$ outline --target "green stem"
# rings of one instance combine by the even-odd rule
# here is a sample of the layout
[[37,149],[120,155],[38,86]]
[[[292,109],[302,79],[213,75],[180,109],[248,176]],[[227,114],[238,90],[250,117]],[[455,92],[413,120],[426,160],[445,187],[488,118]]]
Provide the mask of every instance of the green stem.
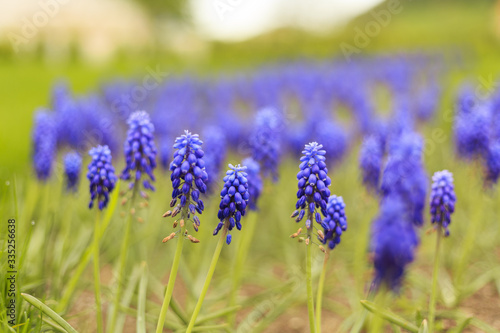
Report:
[[136,189],[139,183],[136,181],[133,188],[129,208],[128,217],[126,223],[125,231],[120,253],[118,273],[116,285],[116,289],[114,301],[112,309],[111,318],[109,326],[109,332],[113,333],[115,329],[119,311],[120,305],[120,301],[122,290],[123,278],[125,274],[126,261],[129,247],[132,222],[133,215],[131,210],[134,208]]
[[99,253],[99,249],[100,219],[100,211],[98,211],[96,215],[94,230],[93,234],[94,234],[93,244],[94,252],[93,250],[94,256],[94,279],[95,295],[97,327],[97,333],[103,333],[102,311],[101,304],[100,276]]
[[312,284],[312,251],[311,246],[312,248],[311,238],[312,228],[308,228],[308,238],[309,242],[306,246],[306,274],[307,296],[307,300],[308,312],[310,328],[310,333],[316,333],[315,321],[314,310],[314,302]]
[[[161,333],[163,329],[167,313],[172,296],[176,278],[181,256],[183,248],[184,240],[184,234],[187,226],[181,227],[181,232],[178,238],[176,251],[172,265],[165,295],[157,325],[156,332]],[[188,208],[188,205],[184,206]]]
[[442,235],[442,228],[440,224],[437,229],[436,242],[435,252],[433,273],[432,284],[431,294],[429,306],[429,333],[431,333],[434,331],[435,313],[436,308],[437,290],[437,285],[439,265],[439,260],[440,256],[439,254],[441,237]]
[[321,333],[321,320],[322,310],[321,312],[322,306],[322,298],[327,267],[328,257],[328,253],[326,253],[324,259],[323,266],[318,285],[317,293],[316,308],[316,323],[317,333]]
[[207,292],[212,278],[224,243],[227,235],[229,223],[229,219],[226,219],[225,224],[222,231],[214,253],[203,287],[199,298],[194,310],[186,332],[187,333],[192,332],[197,318],[199,313],[201,309],[202,304]]
[[[230,295],[229,308],[236,305],[237,294],[241,280],[242,271],[247,257],[249,248],[251,244],[256,227],[257,221],[257,213],[252,212],[248,218],[246,225],[248,225],[248,229],[246,229],[244,233],[241,234],[241,240],[238,246],[236,254],[234,258],[234,266],[233,271],[232,286]],[[236,312],[229,312],[228,320],[230,327],[234,327],[235,322],[236,318]]]

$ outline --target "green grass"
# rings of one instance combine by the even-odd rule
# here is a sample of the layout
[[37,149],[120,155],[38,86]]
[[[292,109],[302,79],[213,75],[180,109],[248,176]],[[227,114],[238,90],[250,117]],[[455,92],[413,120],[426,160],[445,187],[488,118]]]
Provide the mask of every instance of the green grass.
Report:
[[[88,197],[86,181],[82,181],[79,192],[73,195],[64,194],[62,179],[59,172],[46,184],[39,184],[33,178],[30,162],[30,133],[33,109],[49,104],[49,91],[55,79],[65,78],[77,93],[91,92],[101,82],[115,76],[142,76],[146,67],[159,65],[172,72],[189,69],[204,74],[221,70],[234,71],[281,58],[317,57],[324,58],[334,56],[341,41],[352,41],[354,27],[362,25],[369,17],[365,16],[356,20],[338,34],[312,37],[298,31],[281,31],[237,45],[213,44],[209,56],[198,64],[184,61],[175,56],[155,54],[138,58],[124,58],[106,66],[90,67],[81,63],[49,64],[27,59],[1,60],[0,88],[2,92],[0,134],[0,210],[4,220],[14,216],[17,221],[17,261],[19,274],[17,281],[17,332],[41,331],[55,327],[51,319],[23,300],[20,292],[32,295],[53,309],[57,308],[80,262],[92,244],[94,212],[87,209]],[[500,238],[498,224],[500,195],[497,190],[483,191],[480,166],[465,164],[454,157],[451,130],[452,124],[445,115],[452,109],[455,90],[466,77],[476,82],[482,77],[497,77],[500,69],[497,59],[498,45],[490,29],[489,6],[461,4],[455,6],[433,5],[415,5],[393,18],[391,25],[375,38],[364,52],[369,53],[452,46],[465,47],[465,56],[470,65],[461,70],[453,69],[443,82],[445,90],[437,117],[421,129],[427,139],[441,129],[444,141],[429,139],[425,158],[428,173],[447,168],[454,173],[458,203],[450,228],[451,236],[443,241],[437,306],[438,326],[444,317],[450,325],[477,326],[481,331],[492,332],[494,314],[472,305],[498,301],[500,290]],[[298,227],[289,217],[294,207],[296,160],[287,156],[282,163],[280,180],[277,184],[266,183],[258,214],[247,221],[255,220],[257,224],[245,263],[240,268],[241,283],[235,307],[230,304],[235,254],[245,231],[233,233],[233,244],[224,247],[197,323],[205,331],[227,331],[226,318],[235,312],[237,328],[251,327],[251,332],[289,330],[292,324],[307,330],[306,286],[303,280],[305,247],[288,238]],[[345,198],[349,227],[329,261],[323,296],[323,331],[348,331],[366,315],[367,332],[375,331],[374,327],[387,324],[366,313],[360,301],[364,298],[373,273],[367,250],[371,222],[377,213],[378,201],[363,191],[357,166],[358,140],[345,161],[332,171],[332,192]],[[157,191],[151,197],[149,207],[137,210],[144,223],[133,222],[119,312],[118,327],[123,327],[125,318],[140,318],[136,325],[140,330],[154,331],[175,249],[175,241],[162,244],[161,240],[171,232],[173,219],[160,217],[168,208],[171,188],[169,174],[157,172]],[[207,199],[197,244],[185,243],[172,307],[167,316],[167,327],[176,332],[185,329],[202,288],[217,239],[211,235],[216,223],[217,197]],[[410,266],[401,297],[375,298],[377,304],[384,304],[413,326],[419,327],[426,318],[434,252],[434,235],[425,235],[426,221],[415,262]],[[100,243],[103,307],[107,309],[113,303],[116,279],[111,274],[120,257],[120,247],[125,227],[124,208],[118,202]],[[76,329],[85,332],[89,322],[95,322],[92,267],[88,265],[69,300],[70,305],[57,312]],[[312,272],[316,284],[323,262],[323,253],[314,249]],[[3,273],[6,266],[6,227],[0,227]],[[7,330],[4,293],[0,298],[0,330]],[[122,158],[115,156],[116,168],[122,170]],[[0,290],[6,290],[6,280],[1,278]],[[236,162],[239,157],[233,156],[228,162]],[[299,312],[301,321],[294,320]]]

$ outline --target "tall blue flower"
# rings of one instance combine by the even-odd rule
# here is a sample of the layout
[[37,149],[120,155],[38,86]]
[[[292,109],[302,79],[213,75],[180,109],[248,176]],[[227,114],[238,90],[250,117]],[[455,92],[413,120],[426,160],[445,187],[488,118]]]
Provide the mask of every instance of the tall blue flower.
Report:
[[97,200],[99,209],[101,210],[105,208],[109,202],[109,196],[115,187],[117,179],[114,168],[111,163],[112,158],[110,149],[106,146],[100,146],[100,145],[88,151],[92,159],[88,167],[87,179],[90,181],[90,189],[91,199],[89,203],[89,208],[92,208],[94,204],[94,200]]
[[420,136],[413,133],[408,133],[402,135],[391,142],[389,150],[389,157],[382,177],[381,190],[383,196],[386,197],[391,195],[400,197],[405,205],[409,220],[418,226],[422,225],[424,220],[423,213],[427,189],[427,176],[423,165],[422,156],[422,150],[423,144]]
[[67,189],[75,191],[77,190],[78,182],[79,181],[82,162],[81,156],[73,151],[68,153],[64,157],[64,168],[66,176]]
[[328,170],[325,161],[325,157],[326,151],[322,149],[322,145],[316,142],[312,142],[306,145],[301,158],[300,170],[297,175],[298,186],[296,210],[291,216],[296,218],[296,222],[300,222],[306,214],[306,210],[309,210],[306,222],[307,229],[312,228],[312,219],[315,219],[317,223],[321,224],[322,220],[321,215],[317,210],[321,211],[324,216],[327,216],[327,201],[330,195],[330,191],[328,187],[331,183],[330,179],[327,175]]
[[449,235],[448,227],[451,222],[451,215],[455,209],[456,198],[454,190],[453,179],[452,173],[447,170],[434,172],[432,179],[433,180],[432,189],[430,197],[430,204],[431,222],[438,224],[437,228],[443,227],[445,231],[445,236]]
[[407,219],[407,215],[405,211],[405,206],[399,197],[395,196],[385,197],[382,202],[380,213],[373,225],[372,234],[371,249],[374,255],[375,278],[373,284],[374,288],[378,288],[383,282],[390,288],[397,291],[401,284],[405,272],[406,266],[414,260],[415,249],[418,244],[418,239],[413,226]]
[[458,154],[463,158],[470,159],[477,157],[485,157],[488,151],[489,140],[490,136],[490,127],[491,119],[489,109],[487,104],[478,105],[467,112],[458,112],[455,119],[454,130],[455,142]]
[[32,136],[33,144],[33,162],[35,171],[38,179],[44,181],[46,181],[51,175],[57,147],[56,146],[57,142],[56,125],[53,116],[44,110],[36,111]]
[[380,177],[384,154],[383,147],[380,142],[378,138],[374,136],[371,136],[363,141],[360,151],[359,162],[361,170],[363,183],[367,189],[372,191],[376,193],[379,191]]
[[[130,188],[134,187],[135,182],[139,182],[143,173],[149,176],[151,181],[156,181],[153,172],[156,166],[156,159],[157,151],[153,139],[154,127],[148,114],[144,111],[137,111],[131,114],[127,122],[129,126],[127,134],[127,138],[124,145],[124,150],[126,166],[122,173],[121,178],[127,180],[131,180],[131,172],[135,172],[134,182],[130,182]],[[143,182],[144,188],[154,191],[154,187],[147,178]]]
[[327,214],[322,223],[324,230],[324,237],[318,237],[323,244],[328,244],[329,249],[334,249],[336,245],[340,243],[340,237],[343,232],[347,230],[347,218],[345,214],[345,204],[341,196],[331,195],[328,200],[327,209]]
[[[224,186],[220,194],[221,198],[221,201],[219,206],[218,217],[220,221],[212,234],[217,236],[218,232],[224,227],[225,223],[230,232],[235,226],[239,231],[242,228],[241,219],[245,214],[248,201],[250,199],[248,179],[247,178],[246,167],[238,165],[236,166],[229,164],[230,169],[226,172],[226,176],[223,178]],[[229,232],[226,238],[226,243],[230,245],[232,237]]]
[[194,227],[197,231],[200,224],[198,217],[194,215],[197,211],[200,215],[204,209],[204,204],[200,197],[200,193],[206,193],[207,188],[206,183],[208,180],[208,175],[205,169],[205,163],[203,159],[204,153],[200,146],[204,143],[200,139],[198,134],[192,134],[186,130],[184,134],[176,138],[173,148],[176,149],[173,160],[170,164],[172,187],[173,185],[172,199],[170,206],[175,208],[171,215],[174,216],[181,211],[183,207],[189,207],[188,216],[183,216],[183,218],[189,218],[192,213],[193,216]]
[[[211,179],[215,179],[219,174],[226,155],[226,138],[221,128],[210,126],[204,129],[203,133],[205,153],[205,167],[207,171],[212,177]],[[206,184],[210,192],[213,185],[210,179]]]
[[269,107],[260,110],[257,114],[255,126],[250,138],[250,142],[252,149],[252,157],[262,166],[264,175],[265,176],[271,175],[275,182],[278,178],[278,166],[281,154],[281,134],[283,122],[281,114],[274,108]]
[[253,158],[249,157],[243,160],[242,163],[247,167],[246,171],[248,175],[249,186],[248,190],[250,195],[250,198],[248,202],[249,208],[252,210],[257,210],[257,203],[262,191],[263,187],[263,182],[260,173],[260,166]]

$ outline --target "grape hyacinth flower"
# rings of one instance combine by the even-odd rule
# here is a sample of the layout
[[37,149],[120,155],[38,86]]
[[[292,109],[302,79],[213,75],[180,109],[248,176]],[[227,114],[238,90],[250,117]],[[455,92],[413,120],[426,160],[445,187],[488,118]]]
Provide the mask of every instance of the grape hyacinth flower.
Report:
[[385,168],[383,174],[381,186],[381,192],[384,197],[391,195],[399,196],[402,200],[406,207],[406,211],[409,216],[408,219],[417,226],[422,226],[424,219],[423,210],[424,212],[425,204],[427,189],[427,176],[423,165],[422,156],[423,141],[420,135],[412,133],[408,133],[396,138],[391,143],[389,149],[389,157]]
[[52,115],[46,111],[42,111],[37,111],[34,122],[34,127],[32,136],[33,144],[33,158],[34,168],[38,179],[42,181],[47,181],[52,172],[53,163],[56,153],[57,135],[55,122]]
[[[305,226],[307,230],[307,235],[305,239],[306,249],[306,276],[307,296],[308,314],[311,333],[316,331],[316,325],[314,313],[314,303],[312,285],[312,257],[311,246],[313,230],[313,220],[320,224],[323,222],[320,212],[326,217],[327,215],[327,201],[330,195],[330,191],[328,187],[331,183],[330,179],[327,175],[328,170],[325,161],[325,157],[326,151],[322,149],[322,145],[315,142],[311,142],[305,146],[301,159],[300,170],[297,175],[298,183],[298,187],[296,208],[291,217],[295,218],[296,222],[301,222],[307,213]],[[302,227],[297,232],[291,235],[291,239],[301,235]],[[326,251],[321,245],[320,249],[326,253]],[[317,234],[321,239],[321,233]],[[300,237],[299,242],[304,238]]]
[[489,131],[491,120],[488,103],[481,104],[483,105],[478,105],[468,112],[461,112],[457,113],[454,126],[455,145],[459,156],[466,159],[472,159],[478,157],[486,157],[488,150],[490,133]]
[[212,192],[213,185],[211,179],[216,179],[221,170],[222,165],[224,161],[226,153],[226,138],[221,128],[210,126],[203,131],[204,144],[205,152],[205,168],[207,172],[212,176],[206,184],[209,192]]
[[319,240],[324,244],[327,244],[331,251],[334,249],[336,245],[340,243],[340,237],[343,232],[347,230],[347,219],[345,213],[345,204],[341,196],[331,195],[329,198],[327,206],[327,215],[324,219],[322,223],[324,230],[324,237],[319,236]]
[[203,287],[185,333],[191,333],[195,324],[215,270],[224,242],[224,241],[229,245],[232,239],[230,232],[235,226],[240,231],[242,227],[241,222],[241,218],[245,215],[247,203],[249,199],[250,195],[248,191],[249,186],[246,171],[246,166],[236,165],[229,164],[229,169],[223,179],[224,183],[221,193],[221,200],[219,208],[218,217],[220,221],[213,233],[214,236],[221,232]]
[[248,190],[250,197],[248,201],[248,206],[250,210],[257,210],[257,203],[263,188],[263,182],[260,173],[260,165],[253,158],[249,157],[243,160],[242,162],[247,168],[246,173],[247,171],[249,185]]
[[283,120],[280,113],[274,108],[269,107],[260,110],[257,114],[256,119],[255,128],[250,138],[250,144],[252,148],[252,157],[262,166],[264,175],[265,176],[271,175],[274,181],[277,181],[278,177],[278,168],[281,152],[281,137],[280,132]]
[[79,181],[82,162],[82,159],[78,153],[74,152],[70,152],[65,155],[63,162],[64,162],[64,168],[66,176],[67,190],[77,191],[78,181]]
[[432,178],[433,182],[432,186],[432,190],[430,198],[430,211],[432,218],[430,222],[438,224],[437,228],[442,227],[445,231],[444,235],[448,237],[449,233],[448,227],[451,221],[451,215],[455,210],[456,197],[454,192],[453,177],[452,173],[447,170],[435,172]]
[[[199,240],[188,234],[186,222],[190,220],[193,222],[193,227],[197,232],[200,225],[200,221],[196,213],[202,214],[204,208],[204,204],[200,197],[200,193],[206,193],[207,189],[206,183],[208,180],[208,176],[205,170],[204,153],[201,147],[203,143],[200,139],[198,134],[192,134],[186,130],[184,134],[176,138],[173,147],[175,149],[173,161],[170,164],[172,187],[173,185],[172,199],[170,203],[170,207],[175,207],[171,212],[170,210],[163,214],[163,217],[181,215],[179,220],[174,221],[174,229],[179,223],[181,229],[169,278],[157,325],[156,333],[162,332],[174,287],[184,242],[184,236],[193,243],[198,243]],[[177,232],[173,232],[162,240],[164,243],[172,239],[176,236]]]
[[312,142],[306,145],[301,158],[300,170],[297,175],[298,187],[296,209],[292,215],[296,222],[300,222],[306,214],[306,209],[308,215],[306,219],[306,228],[311,231],[313,219],[321,225],[322,220],[321,215],[317,210],[321,211],[324,216],[327,216],[327,201],[330,195],[330,191],[328,187],[331,183],[330,179],[327,175],[328,170],[325,161],[325,157],[326,151],[322,149],[322,145],[316,142]]
[[134,181],[129,184],[129,188],[133,188],[135,183],[139,182],[143,174],[149,175],[149,179],[144,179],[143,184],[144,188],[154,191],[154,187],[149,181],[156,181],[153,172],[156,166],[156,159],[157,151],[153,139],[154,127],[147,112],[143,111],[136,111],[130,115],[127,122],[129,126],[127,134],[127,138],[124,145],[124,150],[126,166],[121,175],[122,180],[129,180],[132,178],[131,173],[135,171],[134,177]]
[[97,200],[99,209],[102,210],[106,207],[109,202],[109,196],[115,187],[117,179],[114,168],[111,163],[112,158],[110,149],[106,146],[100,146],[100,145],[89,150],[89,154],[92,158],[92,159],[88,167],[88,172],[87,177],[90,182],[90,189],[91,199],[89,203],[89,208],[92,208],[94,204],[94,200]]
[[393,290],[398,291],[405,273],[406,266],[414,260],[414,255],[415,249],[418,244],[418,239],[413,225],[407,219],[407,215],[405,211],[405,206],[399,197],[395,196],[385,197],[381,204],[381,211],[373,226],[371,248],[373,252],[374,256],[375,277],[372,286],[376,290],[383,283]]
[[[226,172],[226,176],[223,178],[224,186],[220,193],[221,201],[218,213],[218,217],[220,221],[213,233],[214,237],[225,226],[230,232],[235,226],[239,231],[242,228],[241,219],[245,214],[248,201],[250,197],[249,191],[248,176],[245,171],[248,167],[239,165],[235,166],[228,164],[230,169]],[[230,233],[227,233],[226,242],[229,246],[231,242],[232,237]]]
[[379,192],[379,187],[381,171],[384,153],[383,148],[379,140],[375,136],[371,136],[363,141],[360,152],[359,162],[362,174],[363,185],[370,191],[372,191],[376,193]]
[[204,143],[200,139],[198,134],[192,134],[186,130],[184,135],[176,138],[174,146],[175,151],[173,160],[170,164],[172,187],[173,185],[172,199],[170,206],[175,207],[173,211],[169,211],[163,215],[173,217],[182,212],[181,220],[187,220],[193,215],[192,219],[194,228],[197,232],[201,220],[195,215],[197,211],[200,215],[204,209],[204,204],[200,197],[200,193],[206,193],[207,189],[206,183],[208,180],[208,175],[205,169],[205,163],[203,159],[204,153],[200,146]]

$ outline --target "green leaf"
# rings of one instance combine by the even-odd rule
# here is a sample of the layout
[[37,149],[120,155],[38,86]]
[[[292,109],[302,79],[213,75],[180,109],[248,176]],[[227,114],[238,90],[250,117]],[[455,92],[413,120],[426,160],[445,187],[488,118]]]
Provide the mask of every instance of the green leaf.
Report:
[[425,318],[422,322],[421,326],[419,328],[418,333],[428,333],[428,324],[426,319]]
[[144,261],[141,265],[141,277],[139,285],[138,302],[136,324],[137,332],[142,333],[146,333],[146,320],[145,322],[146,314],[146,301],[147,295],[148,273],[147,265]]
[[221,310],[205,316],[200,316],[196,322],[196,326],[204,322],[215,319],[236,311],[240,309],[241,308],[240,304],[235,306],[228,307],[226,308]]
[[454,331],[454,332],[459,333],[463,332],[472,321],[473,319],[473,317],[468,317],[470,318],[465,318],[456,328]]
[[70,333],[77,333],[77,331],[68,323],[60,316],[54,311],[35,297],[25,293],[21,293],[22,297],[29,303],[38,309],[44,314],[51,318],[53,320],[67,332]]
[[380,317],[388,321],[401,327],[402,328],[411,332],[417,333],[419,332],[419,328],[413,324],[404,319],[405,318],[400,317],[389,310],[388,309],[384,309],[380,307],[374,303],[366,300],[361,300],[360,302],[367,310]]

